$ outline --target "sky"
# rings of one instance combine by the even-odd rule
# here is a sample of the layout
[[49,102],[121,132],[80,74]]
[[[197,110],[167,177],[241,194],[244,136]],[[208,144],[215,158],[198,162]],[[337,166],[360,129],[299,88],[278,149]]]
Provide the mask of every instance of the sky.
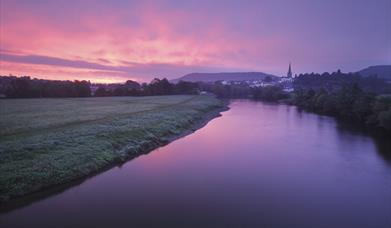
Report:
[[242,0],[235,1],[225,0],[174,0],[168,1],[152,0],[129,1],[119,0],[85,0],[81,1],[63,0],[0,0],[0,75],[27,75],[39,78],[69,80],[90,80],[94,82],[120,82],[128,80],[149,81],[155,77],[172,79],[194,72],[260,71],[280,76],[285,74],[291,61],[293,73],[336,71],[338,68],[345,72],[353,72],[372,65],[391,64],[391,0],[276,0],[258,1]]

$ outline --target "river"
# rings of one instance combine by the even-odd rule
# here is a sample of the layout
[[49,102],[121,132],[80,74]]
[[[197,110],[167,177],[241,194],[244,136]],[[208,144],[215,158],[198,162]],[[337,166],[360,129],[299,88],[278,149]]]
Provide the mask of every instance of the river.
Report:
[[384,154],[390,147],[389,142],[378,140],[362,132],[353,130],[336,122],[333,118],[298,111],[296,107],[243,100],[235,100],[230,103],[230,109],[194,133],[112,169],[108,170],[66,190],[46,197],[0,215],[0,227],[7,227],[291,227],[334,227],[355,228],[366,227],[387,228],[391,227],[391,163]]

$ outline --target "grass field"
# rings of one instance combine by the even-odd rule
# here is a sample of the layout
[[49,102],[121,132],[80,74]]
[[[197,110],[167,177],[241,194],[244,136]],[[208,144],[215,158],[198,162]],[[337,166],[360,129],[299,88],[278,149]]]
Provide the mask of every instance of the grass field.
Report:
[[0,201],[19,196],[87,176],[117,162],[126,160],[134,154],[146,152],[163,144],[187,131],[204,119],[206,114],[223,106],[221,101],[211,96],[181,96],[127,97],[84,98],[47,99],[4,99],[0,101]]

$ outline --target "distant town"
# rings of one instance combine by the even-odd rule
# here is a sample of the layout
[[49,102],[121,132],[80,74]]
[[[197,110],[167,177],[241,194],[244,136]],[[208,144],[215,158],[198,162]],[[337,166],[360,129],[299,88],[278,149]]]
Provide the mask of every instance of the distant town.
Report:
[[288,68],[286,75],[281,76],[277,76],[260,72],[205,73],[193,73],[174,80],[160,79],[156,78],[149,83],[140,83],[135,81],[129,80],[124,83],[95,83],[88,81],[68,81],[48,80],[33,78],[26,76],[19,77],[11,75],[7,76],[0,76],[0,97],[74,97],[97,96],[131,96],[171,94],[190,94],[211,92],[224,97],[248,97],[252,89],[268,87],[276,87],[281,88],[282,92],[289,93],[299,88],[310,88],[317,89],[324,88],[330,91],[340,88],[342,84],[351,83],[357,83],[367,90],[376,93],[386,93],[390,91],[391,79],[391,66],[373,66],[354,73],[343,73],[339,70],[333,73],[313,74],[315,73],[294,75],[292,68],[290,62]]

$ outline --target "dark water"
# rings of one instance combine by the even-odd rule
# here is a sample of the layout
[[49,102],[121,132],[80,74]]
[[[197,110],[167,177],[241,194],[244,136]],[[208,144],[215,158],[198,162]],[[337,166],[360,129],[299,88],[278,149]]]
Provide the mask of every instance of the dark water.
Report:
[[109,170],[61,193],[46,198],[0,216],[0,227],[182,227],[327,227],[356,228],[365,227],[382,228],[391,227],[391,165],[384,153],[390,148],[386,141],[378,141],[364,134],[340,125],[331,118],[297,111],[295,107],[247,101],[235,101],[230,104],[231,109],[195,133],[176,141],[149,154],[135,159],[123,165]]

